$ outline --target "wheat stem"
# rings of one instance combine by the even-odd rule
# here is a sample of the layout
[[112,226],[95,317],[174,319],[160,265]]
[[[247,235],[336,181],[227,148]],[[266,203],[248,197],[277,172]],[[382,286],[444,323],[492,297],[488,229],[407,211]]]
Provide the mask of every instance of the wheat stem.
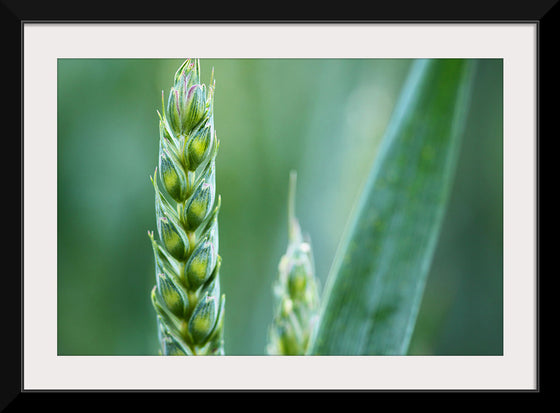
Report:
[[268,355],[306,355],[310,338],[316,323],[319,297],[310,240],[304,237],[295,214],[295,201],[297,174],[293,170],[290,174],[290,181],[288,197],[288,246],[286,252],[280,259],[278,277],[274,286],[275,305],[274,316],[269,332],[269,338],[267,349]]
[[[151,297],[157,317],[158,335],[161,346],[160,355],[224,355],[223,336],[223,327],[225,296],[220,293],[219,273],[221,261],[218,251],[218,215],[222,198],[216,197],[215,172],[215,159],[219,144],[214,128],[213,105],[215,82],[212,74],[209,86],[200,82],[200,63],[198,59],[187,59],[176,72],[166,105],[162,94],[162,111],[159,115],[159,163],[151,179],[155,190],[155,210],[159,240],[155,240],[153,232],[148,233],[154,251],[156,284],[152,290]],[[160,190],[159,181],[165,190]]]

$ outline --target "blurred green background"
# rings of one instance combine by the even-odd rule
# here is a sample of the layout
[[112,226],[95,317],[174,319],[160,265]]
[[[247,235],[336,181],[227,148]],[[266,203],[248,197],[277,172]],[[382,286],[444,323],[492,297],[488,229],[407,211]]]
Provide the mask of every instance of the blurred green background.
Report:
[[[272,285],[287,242],[287,195],[289,170],[298,170],[296,212],[304,231],[311,235],[319,283],[323,286],[353,204],[357,201],[412,60],[404,59],[201,59],[202,80],[208,82],[213,67],[216,79],[215,124],[221,146],[217,158],[217,192],[223,197],[219,219],[222,291],[226,294],[225,349],[227,355],[264,355],[272,309]],[[146,231],[155,229],[154,196],[150,178],[158,161],[158,110],[161,106],[161,91],[168,92],[181,59],[58,59],[58,355],[154,355],[158,348],[155,314],[148,296],[155,281],[153,255]],[[485,58],[479,62],[470,115],[462,146],[455,183],[409,351],[410,355],[501,355],[503,351],[502,178],[502,60]]]

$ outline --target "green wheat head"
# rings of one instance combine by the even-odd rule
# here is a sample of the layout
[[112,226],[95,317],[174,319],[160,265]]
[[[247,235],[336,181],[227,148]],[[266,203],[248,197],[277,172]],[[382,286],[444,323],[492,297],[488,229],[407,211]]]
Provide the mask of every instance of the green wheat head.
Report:
[[289,238],[286,252],[280,259],[278,277],[274,286],[275,306],[274,317],[269,332],[269,340],[266,352],[270,355],[306,355],[310,339],[316,324],[319,301],[318,287],[315,277],[314,263],[310,241],[303,236],[299,223],[295,216],[295,195],[297,175],[293,170],[290,175],[290,183],[288,207],[288,230]]
[[[160,353],[164,355],[223,355],[223,327],[225,296],[220,293],[219,273],[221,261],[218,251],[218,215],[221,201],[215,190],[215,159],[219,144],[214,128],[213,105],[215,82],[212,75],[209,87],[200,81],[200,63],[198,59],[187,59],[176,72],[166,106],[162,95],[162,111],[159,115],[159,163],[151,180],[155,190],[155,211],[159,241],[154,238],[153,232],[148,232],[154,251],[156,284],[152,290],[151,297],[157,316],[158,335],[161,346]],[[159,190],[158,177],[165,191]]]

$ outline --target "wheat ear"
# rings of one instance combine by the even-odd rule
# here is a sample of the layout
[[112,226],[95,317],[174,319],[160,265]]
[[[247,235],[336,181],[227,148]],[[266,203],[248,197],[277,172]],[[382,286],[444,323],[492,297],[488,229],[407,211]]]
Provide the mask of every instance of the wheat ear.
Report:
[[274,286],[275,307],[273,320],[269,332],[269,338],[267,349],[268,355],[306,355],[310,338],[316,323],[319,300],[318,288],[315,276],[314,264],[311,245],[309,238],[303,236],[299,223],[295,216],[295,199],[297,175],[295,171],[291,171],[290,178],[288,208],[288,244],[286,252],[280,259],[278,277]]
[[[155,211],[159,241],[154,238],[153,232],[148,233],[154,251],[156,284],[152,290],[151,297],[157,316],[158,337],[161,345],[160,355],[224,355],[223,328],[225,296],[220,293],[219,273],[221,261],[218,251],[218,216],[221,198],[216,196],[215,173],[215,159],[219,144],[214,127],[213,108],[215,82],[212,74],[209,86],[202,84],[200,78],[200,63],[198,59],[187,59],[176,72],[166,105],[162,94],[162,111],[159,115],[159,162],[151,179],[155,190]],[[159,190],[158,177],[165,191]]]

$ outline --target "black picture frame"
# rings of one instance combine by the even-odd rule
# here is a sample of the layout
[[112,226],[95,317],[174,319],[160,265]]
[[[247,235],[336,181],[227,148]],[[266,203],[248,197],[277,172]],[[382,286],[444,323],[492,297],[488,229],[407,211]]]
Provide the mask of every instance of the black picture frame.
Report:
[[[554,105],[547,104],[558,91],[558,80],[552,59],[555,55],[558,32],[558,21],[559,7],[556,0],[524,2],[488,1],[474,1],[463,3],[439,1],[415,2],[385,2],[369,11],[347,7],[306,13],[294,18],[288,10],[293,9],[283,6],[284,12],[272,7],[273,19],[262,15],[248,19],[244,10],[235,7],[235,11],[222,10],[222,18],[215,17],[216,11],[211,7],[195,22],[279,24],[304,22],[309,23],[348,23],[371,22],[406,23],[516,23],[537,23],[537,191],[536,195],[537,217],[537,304],[537,383],[535,391],[522,391],[512,390],[506,393],[542,394],[540,344],[540,187],[540,136],[544,127],[549,126]],[[180,6],[167,7],[159,1],[157,7],[150,3],[135,4],[133,9],[125,6],[115,7],[114,2],[97,2],[89,7],[78,7],[70,2],[52,2],[4,1],[0,3],[3,38],[7,42],[4,54],[4,98],[7,104],[4,111],[4,126],[9,125],[16,129],[4,136],[21,136],[19,149],[21,165],[19,173],[23,174],[23,144],[22,123],[15,120],[22,118],[22,84],[8,79],[22,78],[23,64],[22,27],[26,22],[95,24],[116,22],[123,23],[148,22],[169,23],[186,21],[175,19],[179,15],[190,16],[188,2]],[[22,292],[24,271],[23,264],[23,239],[20,241],[20,279],[12,271],[5,271],[3,276],[4,298],[0,300],[1,312],[4,316],[4,331],[2,343],[2,384],[0,388],[0,411],[18,411],[30,409],[30,404],[44,398],[50,400],[51,392],[38,392],[23,391],[22,368]],[[67,399],[80,398],[94,399],[100,393],[127,395],[136,400],[145,400],[135,392],[52,392],[56,396]],[[20,229],[6,230],[4,235],[18,233],[23,237],[23,175],[20,181]],[[377,397],[382,393],[392,394],[393,392],[355,392],[341,391],[340,393],[363,393]],[[16,139],[5,138],[4,143],[15,144]],[[16,244],[10,237],[6,240],[9,247]],[[11,159],[14,153],[11,149],[4,152]],[[11,198],[15,199],[14,192],[7,190]],[[14,178],[9,178],[3,183],[14,182]],[[205,398],[212,397],[203,392],[199,392]],[[427,393],[449,393],[442,390]],[[505,393],[503,391],[489,392],[480,393]],[[317,19],[316,14],[324,16]]]

